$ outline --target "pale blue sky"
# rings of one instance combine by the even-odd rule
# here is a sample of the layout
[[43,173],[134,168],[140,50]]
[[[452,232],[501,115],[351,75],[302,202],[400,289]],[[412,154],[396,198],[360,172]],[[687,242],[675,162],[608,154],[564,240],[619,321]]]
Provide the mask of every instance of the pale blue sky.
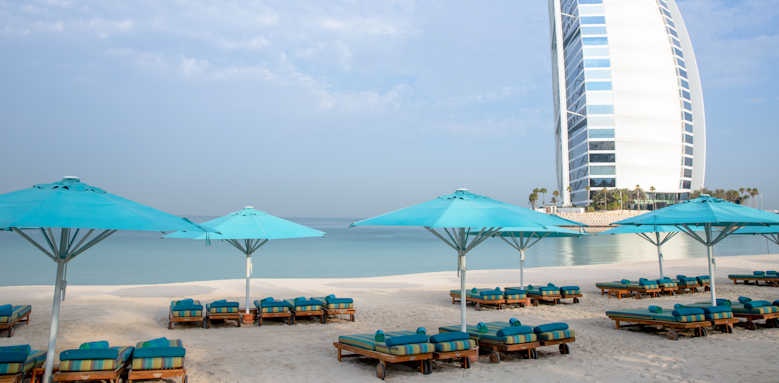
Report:
[[[2,133],[0,160],[4,165],[0,193],[71,175],[124,196],[176,214],[220,215],[249,204],[277,215],[364,217],[425,200],[462,186],[508,202],[526,205],[528,192],[535,186],[555,187],[549,38],[546,0],[472,2],[450,1],[278,1],[256,2],[36,0],[0,2],[0,110]],[[779,0],[679,0],[701,69],[707,118],[708,152],[707,187],[759,186],[766,208],[779,208],[776,106],[779,101]]]

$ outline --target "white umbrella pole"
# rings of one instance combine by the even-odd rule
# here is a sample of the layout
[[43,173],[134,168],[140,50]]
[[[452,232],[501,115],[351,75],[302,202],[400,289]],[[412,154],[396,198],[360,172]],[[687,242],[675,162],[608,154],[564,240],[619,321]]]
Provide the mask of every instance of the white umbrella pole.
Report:
[[524,249],[520,249],[520,288],[524,288],[524,269],[525,257],[525,253]]
[[246,271],[245,294],[246,292],[245,301],[245,313],[248,314],[250,313],[250,301],[251,297],[250,292],[250,281],[252,269],[251,256],[247,254],[246,259]]
[[51,382],[51,374],[52,376],[56,347],[56,341],[58,329],[58,322],[62,297],[62,293],[64,282],[65,260],[57,260],[57,272],[53,297],[51,325],[47,352],[46,356],[44,377],[42,382]]
[[466,311],[466,305],[467,301],[466,296],[466,261],[465,254],[463,253],[459,255],[460,261],[459,263],[460,267],[460,280],[461,318],[461,332],[467,332]]
[[713,264],[712,245],[707,245],[708,268],[710,279],[710,290],[711,296],[712,306],[717,306],[716,300],[715,283],[715,278]]
[[659,264],[659,268],[660,278],[664,278],[663,267],[663,260],[662,245],[658,244],[657,247],[658,260]]

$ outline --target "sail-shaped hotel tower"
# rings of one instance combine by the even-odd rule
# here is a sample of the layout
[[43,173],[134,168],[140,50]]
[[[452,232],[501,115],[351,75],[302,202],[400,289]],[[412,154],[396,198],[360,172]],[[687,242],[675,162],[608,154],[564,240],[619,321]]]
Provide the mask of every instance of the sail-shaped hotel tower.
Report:
[[626,188],[632,190],[638,185],[644,190],[654,189],[661,199],[679,199],[704,186],[706,153],[705,118],[700,79],[691,41],[675,0],[549,0],[554,96],[558,186],[565,205],[587,206],[592,192],[605,188]]

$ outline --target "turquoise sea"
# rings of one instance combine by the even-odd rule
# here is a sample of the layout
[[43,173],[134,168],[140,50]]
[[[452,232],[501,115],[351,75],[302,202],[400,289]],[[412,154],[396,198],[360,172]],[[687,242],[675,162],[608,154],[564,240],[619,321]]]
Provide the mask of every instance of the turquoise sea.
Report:
[[[456,257],[453,250],[422,228],[347,227],[355,219],[335,218],[291,218],[297,222],[325,231],[325,238],[270,241],[254,255],[254,276],[262,278],[358,277],[456,270]],[[73,260],[68,270],[69,284],[142,284],[244,278],[244,263],[242,254],[229,245],[216,241],[208,247],[203,241],[162,239],[160,233],[118,232]],[[598,235],[579,238],[544,239],[528,251],[526,267],[600,264],[657,260],[655,247],[633,234],[619,235]],[[53,284],[55,264],[15,233],[0,232],[0,285],[18,285]],[[519,254],[499,239],[493,239],[478,247],[468,255],[468,269],[518,269]],[[779,247],[760,237],[746,236],[731,236],[715,247],[715,256],[779,253]],[[706,272],[704,247],[681,234],[664,246],[665,259],[701,257],[701,274]],[[199,222],[210,217],[193,217]],[[648,275],[656,269],[648,269]]]

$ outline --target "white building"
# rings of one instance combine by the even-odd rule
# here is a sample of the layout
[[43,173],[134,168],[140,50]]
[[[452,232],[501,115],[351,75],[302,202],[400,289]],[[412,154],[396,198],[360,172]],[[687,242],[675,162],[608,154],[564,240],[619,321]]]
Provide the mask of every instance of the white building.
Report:
[[551,31],[558,184],[565,205],[586,205],[590,199],[587,190],[595,191],[604,188],[626,188],[632,190],[638,185],[646,191],[654,187],[656,192],[683,198],[686,194],[704,186],[706,145],[704,108],[699,74],[691,42],[675,0],[549,0]]

